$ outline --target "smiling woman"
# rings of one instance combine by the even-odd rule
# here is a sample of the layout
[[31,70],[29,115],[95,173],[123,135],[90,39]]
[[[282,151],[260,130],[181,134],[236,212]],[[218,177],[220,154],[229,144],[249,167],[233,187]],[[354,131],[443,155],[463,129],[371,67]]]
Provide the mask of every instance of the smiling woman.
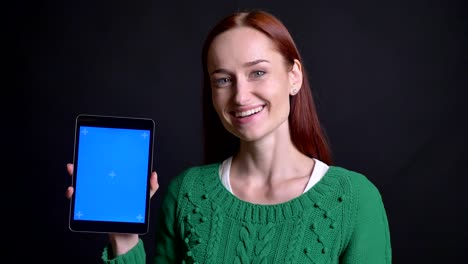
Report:
[[[282,65],[290,71],[289,77],[297,78],[295,82],[285,90],[292,95],[298,95],[289,97],[290,105],[288,120],[291,138],[297,149],[309,156],[314,156],[327,163],[332,163],[331,154],[318,118],[306,70],[303,68],[301,56],[292,37],[286,27],[275,17],[264,12],[250,12],[250,14],[244,13],[233,14],[225,18],[217,24],[207,36],[202,53],[202,66],[204,73],[204,85],[203,96],[205,139],[205,158],[207,162],[216,162],[221,156],[229,156],[234,150],[232,146],[237,145],[237,140],[220,125],[218,113],[213,109],[212,98],[217,93],[212,93],[211,88],[214,80],[216,82],[214,87],[228,85],[236,79],[229,75],[230,72],[215,64],[227,59],[223,55],[232,55],[237,62],[242,58],[233,54],[244,53],[244,57],[251,53],[250,61],[243,61],[245,68],[256,69],[252,66],[274,67],[275,71]],[[233,39],[233,33],[225,37],[227,29],[243,30],[250,32],[251,36],[257,37],[258,43],[249,41],[250,36],[246,36],[241,33],[236,35],[241,39]],[[277,74],[261,69],[251,72],[251,81],[266,74]],[[223,45],[212,51],[210,47],[223,39],[227,40]],[[273,62],[261,57],[260,53],[279,61]],[[218,73],[225,78],[220,78],[212,75]],[[291,76],[293,72],[299,76]],[[208,69],[212,66],[216,69]],[[231,37],[231,41],[226,38]],[[231,45],[226,45],[227,41]]]
[[[202,52],[202,62],[204,73],[204,100],[207,164],[189,168],[171,181],[163,199],[157,222],[156,235],[155,263],[387,263],[391,263],[391,245],[386,212],[379,190],[364,175],[332,164],[330,151],[318,118],[304,65],[292,37],[284,25],[271,14],[261,11],[235,13],[221,20],[207,36]],[[135,234],[110,234],[110,245],[103,251],[103,261],[107,263],[146,263],[143,241]],[[234,149],[224,148],[224,133],[229,133],[237,142]],[[158,190],[157,175],[153,172],[151,183],[152,195]],[[68,189],[68,198],[73,194],[73,189]]]
[[214,39],[209,48],[207,66],[212,85],[212,100],[217,113],[225,128],[231,133],[243,141],[265,141],[279,133],[287,134],[289,129],[287,122],[290,108],[289,101],[289,96],[302,82],[302,75],[300,62],[295,60],[292,66],[286,64],[282,56],[276,49],[273,43],[265,34],[249,27],[237,27],[219,35]]

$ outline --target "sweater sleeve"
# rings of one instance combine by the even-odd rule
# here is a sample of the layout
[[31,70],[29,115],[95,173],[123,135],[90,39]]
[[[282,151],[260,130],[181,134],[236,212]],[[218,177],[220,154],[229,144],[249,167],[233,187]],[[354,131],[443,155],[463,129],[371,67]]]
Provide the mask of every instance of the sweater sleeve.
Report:
[[344,250],[340,263],[349,264],[390,264],[392,260],[391,257],[391,248],[389,228],[386,212],[381,196],[376,186],[369,181],[366,177],[360,174],[350,176],[353,188],[355,208],[353,229],[349,240]]
[[177,239],[177,216],[178,198],[182,182],[182,174],[172,180],[168,187],[167,191],[163,198],[160,211],[158,213],[157,219],[156,234],[155,236],[156,240],[155,257],[153,263],[157,264],[176,263],[180,262],[177,258],[177,253],[180,252],[180,244]]
[[143,242],[140,238],[138,244],[125,254],[112,258],[110,252],[112,250],[109,245],[105,247],[102,254],[102,260],[104,264],[144,264],[146,260],[146,257]]
[[[176,263],[177,245],[176,235],[177,221],[176,212],[178,195],[181,184],[181,177],[177,177],[170,183],[167,191],[163,198],[161,209],[158,213],[157,219],[156,236],[156,247],[154,263],[159,264]],[[140,239],[137,245],[125,254],[112,258],[110,253],[111,249],[109,245],[105,247],[102,254],[102,260],[104,264],[142,264],[146,263],[146,256],[143,241]]]

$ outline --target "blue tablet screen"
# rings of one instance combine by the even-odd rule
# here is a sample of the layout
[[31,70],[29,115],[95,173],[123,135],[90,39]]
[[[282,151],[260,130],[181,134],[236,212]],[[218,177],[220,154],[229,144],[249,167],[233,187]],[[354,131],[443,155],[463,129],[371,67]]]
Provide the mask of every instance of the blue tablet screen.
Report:
[[148,171],[150,144],[150,130],[111,128],[81,126],[77,153],[78,157],[75,169],[76,179],[74,219],[79,220],[130,222],[140,223],[145,221],[146,200],[148,179]]

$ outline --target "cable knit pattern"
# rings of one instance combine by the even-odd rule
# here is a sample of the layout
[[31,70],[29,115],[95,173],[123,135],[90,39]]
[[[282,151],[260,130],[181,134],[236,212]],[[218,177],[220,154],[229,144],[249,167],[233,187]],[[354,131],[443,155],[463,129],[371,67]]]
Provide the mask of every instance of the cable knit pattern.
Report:
[[259,240],[255,246],[255,250],[256,260],[254,263],[266,263],[267,261],[267,257],[269,254],[272,248],[271,241],[274,235],[275,231],[275,224],[271,222],[264,226],[261,226],[259,232]]
[[300,245],[300,241],[302,241],[303,233],[304,235],[303,227],[303,223],[302,218],[298,218],[298,220],[294,223],[291,234],[287,249],[286,259],[285,263],[288,264],[293,264],[295,263],[296,255],[298,251],[298,246]]
[[223,221],[223,219],[221,215],[219,210],[214,209],[214,214],[212,224],[212,233],[209,245],[207,249],[207,259],[206,263],[208,263],[217,264],[214,258],[215,254],[217,251],[217,247],[218,247],[221,235],[221,228]]
[[255,228],[252,224],[248,223],[244,223],[239,232],[240,239],[236,247],[236,255],[237,255],[234,262],[236,264],[247,264],[251,262],[250,260],[250,256],[252,251],[255,232]]
[[[154,262],[158,264],[181,263],[236,263],[241,264],[254,263],[284,263],[293,264],[310,263],[391,264],[391,251],[389,229],[385,209],[378,189],[363,175],[340,167],[332,166],[318,183],[305,193],[289,201],[273,205],[264,205],[254,204],[241,200],[225,189],[220,180],[218,173],[220,163],[188,169],[172,180],[164,196],[161,210],[158,214],[156,233],[156,252]],[[123,264],[144,264],[144,247],[140,243],[126,254],[110,260],[107,254],[103,254],[104,263]]]

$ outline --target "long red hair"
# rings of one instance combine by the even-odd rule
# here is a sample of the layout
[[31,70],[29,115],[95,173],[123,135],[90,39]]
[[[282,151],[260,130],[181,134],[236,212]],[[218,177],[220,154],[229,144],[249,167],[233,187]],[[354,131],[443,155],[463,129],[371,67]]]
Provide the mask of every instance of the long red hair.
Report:
[[207,54],[213,39],[220,34],[235,27],[244,26],[250,27],[262,32],[270,38],[275,44],[278,50],[289,64],[293,66],[294,60],[300,61],[302,65],[303,78],[302,87],[296,95],[290,97],[290,113],[289,118],[291,139],[293,143],[301,152],[310,157],[316,158],[330,165],[332,162],[331,152],[324,132],[320,124],[307,75],[302,59],[294,41],[289,32],[282,22],[274,16],[264,11],[256,10],[248,12],[240,12],[234,13],[226,17],[213,27],[207,36],[202,51],[203,87],[203,111],[205,154],[205,162],[212,162],[219,161],[233,153],[238,148],[238,140],[231,134],[225,130],[214,109],[212,104],[210,76],[207,70]]

